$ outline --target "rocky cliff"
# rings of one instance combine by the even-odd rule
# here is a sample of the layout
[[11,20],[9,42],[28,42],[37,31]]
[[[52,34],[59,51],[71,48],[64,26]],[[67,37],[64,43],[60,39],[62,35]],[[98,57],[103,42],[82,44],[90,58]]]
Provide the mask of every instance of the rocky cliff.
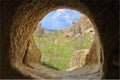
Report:
[[[1,24],[0,29],[1,27],[0,36],[1,34],[0,39],[1,44],[0,51],[0,78],[9,79],[28,79],[32,78],[47,79],[96,79],[101,79],[99,78],[106,79],[119,79],[119,50],[119,31],[118,27],[119,23],[119,0],[68,0],[1,0],[1,8],[0,6],[1,13],[0,18]],[[27,50],[29,50],[27,44],[31,44],[29,42],[31,38],[29,38],[33,33],[33,32],[37,26],[36,27],[37,24],[47,13],[56,9],[60,9],[61,8],[67,8],[74,9],[80,11],[91,18],[96,26],[94,26],[98,37],[97,43],[98,43],[101,50],[100,54],[102,53],[101,58],[100,72],[101,77],[96,77],[99,75],[95,73],[97,72],[93,72],[93,68],[89,67],[89,70],[84,68],[85,69],[80,69],[69,72],[64,72],[56,71],[56,72],[50,69],[46,69],[42,67],[38,67],[38,66],[34,68],[29,67],[23,64],[23,58],[25,55]],[[32,57],[36,58],[36,55]],[[36,63],[36,65],[38,64],[40,63]]]
[[[73,21],[71,26],[72,27],[63,29],[63,34],[66,36],[75,36],[78,35],[76,36],[83,34],[81,35],[86,34],[90,34],[88,33],[93,34],[94,33],[93,26],[91,22],[88,17],[87,18],[84,14],[83,16],[81,16],[79,20],[77,22]],[[89,29],[91,30],[88,30]]]
[[81,16],[77,23],[77,24],[81,29],[81,31],[87,30],[89,28],[93,27],[92,23],[91,22],[87,16],[83,15],[84,16]]
[[44,28],[40,25],[42,24],[38,24],[38,25],[34,33],[34,35],[37,35],[38,37],[42,37],[41,36],[44,32]]

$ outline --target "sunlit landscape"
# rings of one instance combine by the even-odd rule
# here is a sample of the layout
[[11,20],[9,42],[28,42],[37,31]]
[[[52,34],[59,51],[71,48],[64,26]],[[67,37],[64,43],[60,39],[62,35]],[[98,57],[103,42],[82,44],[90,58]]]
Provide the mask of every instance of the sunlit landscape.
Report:
[[[92,25],[87,17],[80,13],[76,11],[67,9],[62,9],[51,12],[47,15],[49,16],[45,16],[45,17],[38,25],[38,27],[34,33],[34,36],[35,42],[38,48],[42,54],[41,62],[40,62],[41,64],[51,68],[53,68],[57,70],[67,70],[77,66],[77,68],[81,67],[86,63],[84,63],[85,61],[81,59],[75,60],[74,58],[78,59],[77,58],[76,55],[80,58],[87,54],[91,44],[94,39],[95,38],[90,36],[94,33],[92,26]],[[73,14],[79,14],[80,18],[76,16],[72,16],[72,19],[70,16]],[[54,21],[49,21],[50,17],[52,18],[50,19]],[[56,23],[61,23],[62,25],[62,26],[58,24]],[[85,50],[84,51],[84,52],[81,51]],[[68,25],[70,26],[65,26]],[[64,20],[64,24],[63,22]],[[81,53],[81,57],[80,55]],[[56,26],[53,26],[54,25]],[[51,27],[52,26],[54,27]]]

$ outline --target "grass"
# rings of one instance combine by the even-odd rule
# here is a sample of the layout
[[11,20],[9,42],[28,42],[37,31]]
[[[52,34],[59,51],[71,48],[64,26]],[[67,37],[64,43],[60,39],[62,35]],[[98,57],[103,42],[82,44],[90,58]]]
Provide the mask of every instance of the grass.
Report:
[[89,48],[91,39],[88,35],[83,36],[81,41],[77,40],[73,37],[62,37],[63,35],[61,32],[55,31],[53,33],[47,34],[43,34],[40,38],[36,36],[37,34],[34,35],[35,42],[37,46],[40,50],[42,54],[41,64],[42,62],[42,64],[47,66],[50,67],[51,67],[58,70],[65,70],[69,68],[69,66],[68,65],[71,58],[74,52],[77,50],[85,49],[86,47],[86,49]]

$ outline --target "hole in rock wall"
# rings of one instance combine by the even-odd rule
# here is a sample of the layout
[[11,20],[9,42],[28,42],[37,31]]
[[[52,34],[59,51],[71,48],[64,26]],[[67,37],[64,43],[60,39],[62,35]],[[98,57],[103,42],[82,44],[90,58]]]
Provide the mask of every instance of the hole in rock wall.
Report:
[[91,22],[85,15],[80,13],[80,12],[74,10],[66,9],[60,9],[53,11],[47,14],[38,24],[37,28],[33,34],[34,36],[35,42],[37,46],[40,51],[42,56],[40,64],[44,65],[51,68],[58,70],[63,70],[68,71],[79,68],[84,67],[84,66],[86,62],[86,55],[89,54],[89,49],[91,48],[91,44],[93,43],[95,36],[95,34],[92,23]]

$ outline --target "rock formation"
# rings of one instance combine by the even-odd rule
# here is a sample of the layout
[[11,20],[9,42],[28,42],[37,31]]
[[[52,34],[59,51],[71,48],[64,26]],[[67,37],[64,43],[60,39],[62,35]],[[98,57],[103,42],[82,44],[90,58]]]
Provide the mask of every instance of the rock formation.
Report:
[[81,31],[82,32],[88,29],[93,27],[92,23],[91,22],[87,16],[83,15],[82,15],[78,21],[77,23],[79,27],[80,25]]
[[34,33],[35,36],[40,37],[41,37],[44,32],[44,30],[42,26],[40,25],[42,24],[38,24],[38,25]]
[[84,50],[79,50],[75,51],[71,59],[69,64],[69,68],[72,69],[83,67],[85,65],[86,55],[88,54],[89,50],[90,49],[82,49]]
[[84,15],[82,15],[78,21],[79,22],[73,22],[75,21],[72,22],[71,31],[74,35],[76,35],[83,32],[88,29],[91,28],[93,28],[93,26],[91,22],[88,17],[87,17]]
[[38,48],[37,50],[37,46],[35,44],[33,36],[31,36],[29,42],[28,40],[27,49],[26,51],[23,59],[23,63],[29,66],[31,66],[31,63],[39,63],[41,58],[41,54],[39,50]]
[[99,56],[98,58],[99,55],[95,53],[99,53],[96,51],[100,51],[98,50],[99,48],[97,44],[97,42],[98,41],[94,40],[87,55],[86,56],[86,60],[85,61],[86,63],[84,64],[88,65],[92,65],[100,63],[99,60]]
[[80,25],[77,25],[79,24],[73,21],[72,24],[71,29],[71,33],[72,31],[73,35],[75,35],[81,32],[81,28]]
[[[12,78],[10,79],[17,78],[25,78],[23,79],[32,78],[36,78],[43,79],[47,78],[51,79],[56,78],[63,79],[64,77],[71,78],[76,78],[76,75],[78,79],[84,78],[88,78],[92,79],[96,78],[100,78],[100,77],[96,77],[100,74],[102,79],[103,78],[108,79],[114,79],[119,78],[119,31],[118,27],[119,21],[119,0],[69,0],[1,0],[0,7],[1,12],[0,19],[1,24],[0,29],[0,58],[0,78]],[[98,39],[96,43],[98,43],[100,48],[102,52],[98,53],[102,64],[100,64],[101,66],[100,71],[104,73],[104,74],[100,73],[97,76],[95,72],[90,73],[90,71],[84,69],[84,71],[82,72],[88,72],[81,74],[83,73],[76,74],[75,73],[81,72],[82,69],[77,70],[73,73],[69,71],[67,75],[63,74],[67,72],[63,72],[62,71],[60,76],[60,72],[49,69],[46,69],[41,67],[37,68],[35,67],[34,69],[28,66],[24,65],[23,61],[27,51],[29,52],[28,49],[28,43],[31,44],[30,41],[30,37],[33,33],[39,21],[49,12],[61,8],[68,8],[77,10],[83,13],[89,17],[93,24],[97,38]],[[36,60],[39,60],[40,57],[36,57],[37,54],[35,54],[37,52],[33,53],[35,56],[32,56],[32,58],[37,58],[34,63],[37,65]],[[89,69],[92,71],[93,67]],[[30,50],[32,51],[35,47]]]
[[72,36],[72,34],[70,28],[64,28],[62,31],[64,37],[68,37]]
[[[87,35],[92,38],[94,39],[95,37],[95,32],[93,28],[89,28],[80,33],[81,36]],[[76,34],[76,36],[77,36],[77,35]]]
[[[86,34],[90,34],[90,36],[94,36],[94,32],[92,23],[91,22],[88,17],[87,17],[84,15],[82,15],[78,21],[78,22],[73,21],[71,27],[70,28],[66,28],[62,30],[62,31],[64,35],[64,36],[71,37],[69,36],[74,36],[79,37],[82,33],[82,35]],[[87,30],[88,29],[90,30]]]

